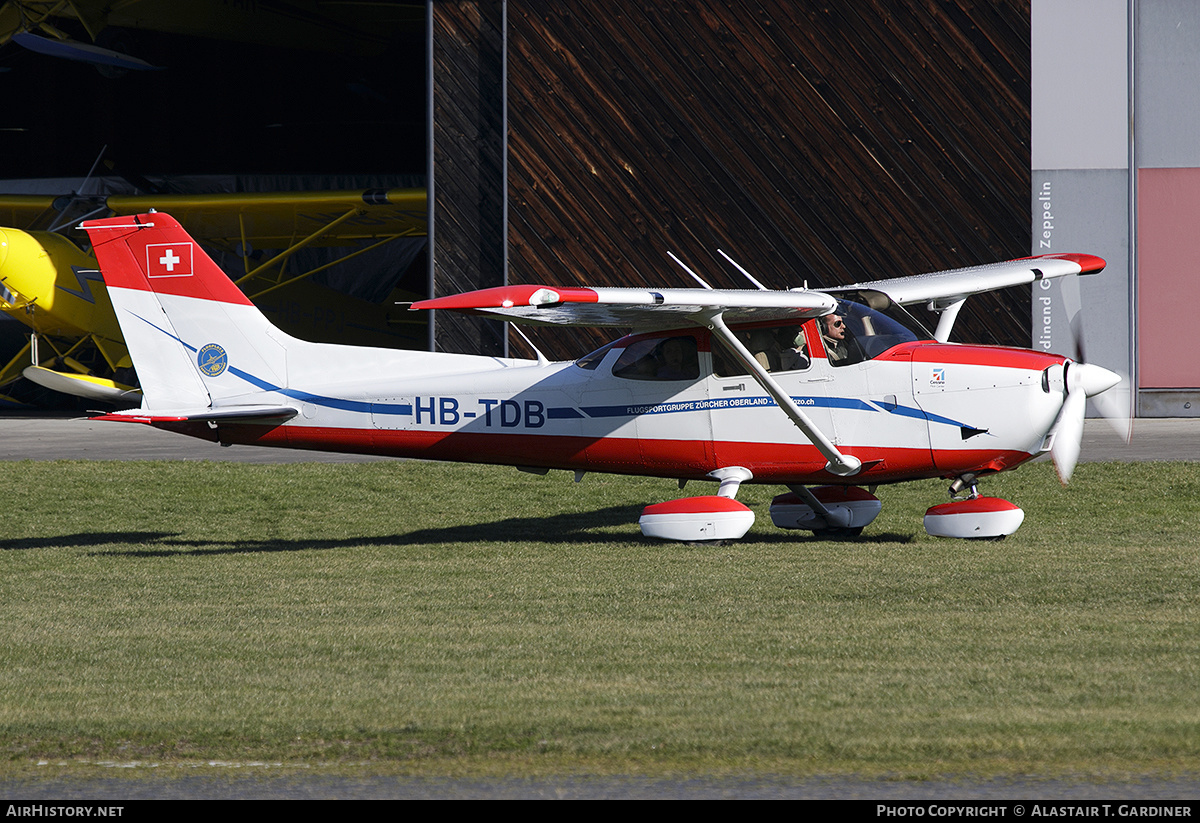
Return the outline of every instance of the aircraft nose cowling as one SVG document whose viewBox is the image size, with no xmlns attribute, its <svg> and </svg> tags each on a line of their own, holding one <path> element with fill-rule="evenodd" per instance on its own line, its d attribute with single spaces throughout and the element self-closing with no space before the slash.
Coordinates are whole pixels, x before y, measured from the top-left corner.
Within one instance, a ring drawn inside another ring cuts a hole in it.
<svg viewBox="0 0 1200 823">
<path fill-rule="evenodd" d="M 1117 385 L 1121 381 L 1121 377 L 1112 371 L 1094 364 L 1078 363 L 1072 363 L 1070 368 L 1071 372 L 1069 379 L 1076 381 L 1078 388 L 1082 389 L 1087 397 L 1095 396 Z"/>
<path fill-rule="evenodd" d="M 9 246 L 9 238 L 7 233 L 2 229 L 0 229 L 0 274 L 2 274 L 8 256 Z"/>
</svg>

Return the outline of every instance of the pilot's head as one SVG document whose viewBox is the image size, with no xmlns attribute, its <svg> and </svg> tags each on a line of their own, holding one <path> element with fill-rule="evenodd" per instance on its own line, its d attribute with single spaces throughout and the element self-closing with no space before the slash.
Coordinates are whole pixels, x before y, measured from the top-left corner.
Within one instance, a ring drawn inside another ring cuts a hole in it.
<svg viewBox="0 0 1200 823">
<path fill-rule="evenodd" d="M 835 340 L 844 340 L 846 331 L 845 323 L 841 315 L 831 314 L 823 317 L 824 331 L 825 336 Z"/>
</svg>

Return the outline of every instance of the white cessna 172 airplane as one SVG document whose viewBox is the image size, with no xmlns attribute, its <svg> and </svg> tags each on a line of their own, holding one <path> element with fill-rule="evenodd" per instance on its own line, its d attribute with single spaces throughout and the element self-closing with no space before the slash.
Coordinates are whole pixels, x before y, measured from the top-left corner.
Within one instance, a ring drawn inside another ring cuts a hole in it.
<svg viewBox="0 0 1200 823">
<path fill-rule="evenodd" d="M 770 512 L 776 526 L 833 535 L 858 534 L 881 510 L 875 486 L 919 478 L 952 478 L 951 501 L 928 509 L 924 526 L 934 536 L 1000 539 L 1020 527 L 1024 512 L 1009 501 L 977 495 L 976 477 L 1010 469 L 1049 451 L 1065 483 L 1078 457 L 1086 398 L 1117 385 L 1119 376 L 1103 368 L 1038 351 L 947 343 L 957 310 L 968 295 L 1042 279 L 1099 272 L 1106 263 L 1090 254 L 1058 254 L 819 291 L 597 288 L 513 285 L 422 301 L 412 307 L 485 313 L 516 322 L 631 327 L 634 332 L 571 363 L 313 344 L 289 336 L 271 325 L 172 217 L 153 212 L 84 222 L 143 388 L 142 407 L 97 418 L 138 422 L 218 442 L 514 465 L 523 469 L 635 474 L 720 483 L 718 493 L 649 505 L 639 521 L 647 536 L 688 541 L 742 538 L 753 522 L 754 513 L 734 498 L 742 482 L 781 484 L 791 491 L 775 498 Z M 901 307 L 921 302 L 941 311 L 937 332 L 931 335 Z"/>
</svg>

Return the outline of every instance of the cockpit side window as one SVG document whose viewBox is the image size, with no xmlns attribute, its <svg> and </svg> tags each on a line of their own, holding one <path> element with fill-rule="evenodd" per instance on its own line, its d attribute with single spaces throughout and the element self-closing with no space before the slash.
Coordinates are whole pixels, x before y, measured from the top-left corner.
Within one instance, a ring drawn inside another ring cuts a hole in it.
<svg viewBox="0 0 1200 823">
<path fill-rule="evenodd" d="M 635 380 L 697 380 L 700 372 L 696 338 L 688 335 L 662 338 L 650 338 L 632 341 L 624 350 L 613 367 L 613 376 Z"/>
<path fill-rule="evenodd" d="M 786 325 L 735 331 L 735 336 L 767 372 L 787 372 L 807 369 L 812 364 L 802 323 L 790 323 Z M 719 377 L 741 376 L 748 373 L 745 367 L 737 360 L 714 338 L 713 349 L 714 374 Z"/>
</svg>

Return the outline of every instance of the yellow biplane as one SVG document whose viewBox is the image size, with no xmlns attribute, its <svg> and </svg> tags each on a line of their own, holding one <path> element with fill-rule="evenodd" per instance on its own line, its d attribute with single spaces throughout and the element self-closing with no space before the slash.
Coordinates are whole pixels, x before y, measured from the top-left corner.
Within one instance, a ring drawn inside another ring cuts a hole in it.
<svg viewBox="0 0 1200 823">
<path fill-rule="evenodd" d="M 333 265 L 372 251 L 398 239 L 428 236 L 425 189 L 374 189 L 315 192 L 113 195 L 71 199 L 71 208 L 85 211 L 69 222 L 77 226 L 79 217 L 117 216 L 155 209 L 172 213 L 211 250 L 235 255 L 243 264 L 234 281 L 255 301 L 286 287 L 302 286 L 306 278 Z M 23 376 L 48 389 L 117 405 L 136 405 L 140 397 L 127 350 L 95 260 L 85 246 L 55 229 L 64 219 L 64 202 L 46 195 L 0 195 L 0 225 L 25 228 L 0 228 L 0 309 L 31 328 L 30 342 L 0 369 L 0 388 Z M 331 262 L 312 267 L 296 265 L 300 251 L 317 247 L 341 247 L 348 250 Z M 333 292 L 327 290 L 318 300 L 328 301 Z"/>
</svg>

